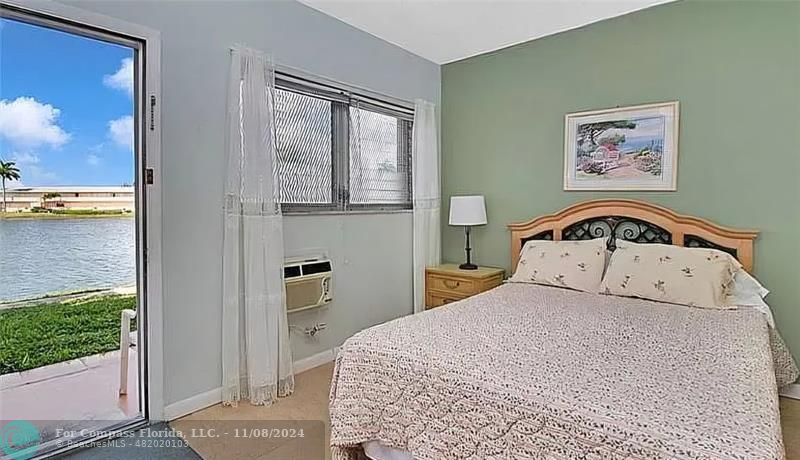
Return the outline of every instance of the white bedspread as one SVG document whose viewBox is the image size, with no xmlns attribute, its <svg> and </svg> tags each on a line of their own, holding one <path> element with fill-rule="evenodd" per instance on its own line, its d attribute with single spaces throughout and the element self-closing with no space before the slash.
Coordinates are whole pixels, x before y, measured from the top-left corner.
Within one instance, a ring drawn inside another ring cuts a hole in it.
<svg viewBox="0 0 800 460">
<path fill-rule="evenodd" d="M 784 459 L 778 404 L 778 385 L 797 379 L 797 369 L 782 342 L 760 313 L 751 309 L 717 311 L 531 285 L 510 284 L 454 304 L 400 319 L 358 333 L 344 344 L 337 359 L 331 390 L 331 439 L 334 459 L 354 459 L 363 453 L 362 442 L 373 441 L 409 452 L 416 460 L 469 459 Z"/>
</svg>

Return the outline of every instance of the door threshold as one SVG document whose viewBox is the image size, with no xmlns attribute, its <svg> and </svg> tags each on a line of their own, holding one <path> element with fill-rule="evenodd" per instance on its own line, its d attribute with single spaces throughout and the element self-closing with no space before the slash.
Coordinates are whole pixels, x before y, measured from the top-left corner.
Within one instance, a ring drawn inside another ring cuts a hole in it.
<svg viewBox="0 0 800 460">
<path fill-rule="evenodd" d="M 79 451 L 93 448 L 100 442 L 122 437 L 126 433 L 150 426 L 151 422 L 140 416 L 133 419 L 120 422 L 116 424 L 100 428 L 92 432 L 92 436 L 87 436 L 77 439 L 66 441 L 62 438 L 58 438 L 41 444 L 34 455 L 29 459 L 34 460 L 47 459 L 69 454 L 73 454 Z"/>
</svg>

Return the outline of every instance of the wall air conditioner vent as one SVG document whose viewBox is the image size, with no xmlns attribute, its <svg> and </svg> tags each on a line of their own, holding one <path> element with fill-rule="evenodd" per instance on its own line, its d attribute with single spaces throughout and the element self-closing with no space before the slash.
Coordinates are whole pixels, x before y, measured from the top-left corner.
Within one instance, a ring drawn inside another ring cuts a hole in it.
<svg viewBox="0 0 800 460">
<path fill-rule="evenodd" d="M 286 261 L 284 267 L 284 275 L 286 290 L 286 301 L 287 311 L 291 313 L 320 307 L 332 301 L 331 293 L 332 265 L 329 259 L 306 259 L 298 261 Z"/>
<path fill-rule="evenodd" d="M 301 266 L 303 275 L 308 275 L 326 272 L 331 272 L 331 265 L 330 261 L 321 261 L 319 262 L 306 263 Z"/>
<path fill-rule="evenodd" d="M 301 266 L 297 265 L 292 265 L 294 266 L 285 266 L 284 269 L 284 276 L 285 280 L 287 280 L 291 278 L 295 278 L 301 276 Z"/>
</svg>

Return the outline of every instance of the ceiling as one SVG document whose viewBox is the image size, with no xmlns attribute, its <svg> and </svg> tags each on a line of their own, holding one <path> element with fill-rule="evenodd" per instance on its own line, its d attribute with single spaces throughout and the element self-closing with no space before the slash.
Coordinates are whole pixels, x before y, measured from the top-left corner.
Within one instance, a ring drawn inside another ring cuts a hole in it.
<svg viewBox="0 0 800 460">
<path fill-rule="evenodd" d="M 436 63 L 442 64 L 495 50 L 645 8 L 673 0 L 299 0 L 304 4 Z"/>
</svg>

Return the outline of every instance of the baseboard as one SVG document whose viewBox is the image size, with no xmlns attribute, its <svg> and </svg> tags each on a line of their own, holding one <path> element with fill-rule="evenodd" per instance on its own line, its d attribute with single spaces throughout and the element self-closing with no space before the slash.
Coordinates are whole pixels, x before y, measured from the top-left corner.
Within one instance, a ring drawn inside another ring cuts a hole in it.
<svg viewBox="0 0 800 460">
<path fill-rule="evenodd" d="M 328 363 L 334 361 L 337 353 L 338 355 L 338 347 L 336 347 L 296 361 L 293 364 L 294 373 L 297 374 L 311 369 Z"/>
<path fill-rule="evenodd" d="M 781 389 L 780 394 L 781 396 L 789 398 L 794 399 L 800 400 L 800 384 L 796 383 L 788 385 Z"/>
<path fill-rule="evenodd" d="M 165 421 L 171 421 L 176 419 L 221 402 L 222 386 L 188 398 L 166 406 L 165 405 L 163 413 Z"/>
<path fill-rule="evenodd" d="M 220 387 L 165 406 L 163 412 L 165 421 L 172 421 L 221 402 L 222 388 Z M 295 374 L 300 373 L 333 361 L 338 353 L 339 347 L 336 347 L 293 362 L 293 367 Z"/>
</svg>

